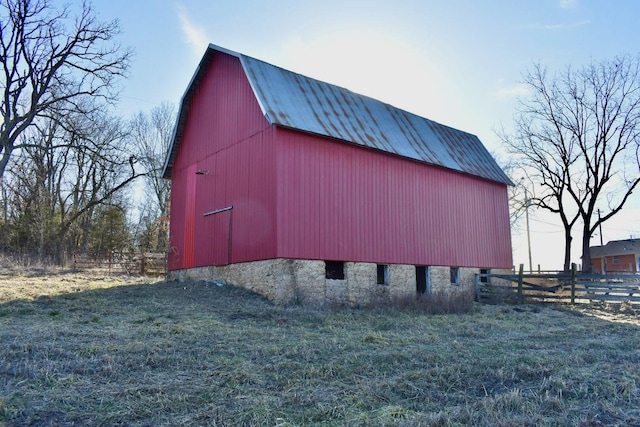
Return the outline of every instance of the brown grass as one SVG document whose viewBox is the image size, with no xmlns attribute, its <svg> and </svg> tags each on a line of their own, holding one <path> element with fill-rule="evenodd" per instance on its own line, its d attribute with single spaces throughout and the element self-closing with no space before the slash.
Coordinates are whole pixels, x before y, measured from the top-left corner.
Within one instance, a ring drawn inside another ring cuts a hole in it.
<svg viewBox="0 0 640 427">
<path fill-rule="evenodd" d="M 13 426 L 83 425 L 126 426 L 274 425 L 485 426 L 542 425 L 594 426 L 601 425 L 640 425 L 640 319 L 635 312 L 584 307 L 577 309 L 549 305 L 501 306 L 474 306 L 465 314 L 435 316 L 412 306 L 365 309 L 320 309 L 275 306 L 246 290 L 203 282 L 180 283 L 172 282 L 146 283 L 128 278 L 63 274 L 26 274 L 0 269 L 0 423 Z"/>
<path fill-rule="evenodd" d="M 435 293 L 430 295 L 408 296 L 397 298 L 390 303 L 384 306 L 379 306 L 378 308 L 407 311 L 411 313 L 432 314 L 460 314 L 473 312 L 474 306 L 474 294 L 472 289 L 468 289 L 466 292 L 450 293 Z"/>
</svg>

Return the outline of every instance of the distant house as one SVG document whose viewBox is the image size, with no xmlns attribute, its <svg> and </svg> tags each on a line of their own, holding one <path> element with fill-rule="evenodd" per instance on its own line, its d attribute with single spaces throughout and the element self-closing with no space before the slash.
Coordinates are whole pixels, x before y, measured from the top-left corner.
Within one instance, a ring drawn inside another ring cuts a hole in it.
<svg viewBox="0 0 640 427">
<path fill-rule="evenodd" d="M 164 167 L 164 177 L 172 180 L 169 268 L 171 277 L 179 279 L 197 278 L 226 281 L 252 289 L 279 303 L 366 304 L 410 295 L 467 291 L 480 270 L 512 268 L 512 257 L 507 187 L 512 184 L 477 137 L 336 86 L 300 75 L 236 52 L 209 45 L 182 99 L 172 142 Z"/>
<path fill-rule="evenodd" d="M 640 272 L 640 239 L 626 239 L 624 240 L 609 241 L 605 246 L 595 246 L 590 248 L 592 265 L 595 273 L 602 274 L 614 272 Z"/>
</svg>

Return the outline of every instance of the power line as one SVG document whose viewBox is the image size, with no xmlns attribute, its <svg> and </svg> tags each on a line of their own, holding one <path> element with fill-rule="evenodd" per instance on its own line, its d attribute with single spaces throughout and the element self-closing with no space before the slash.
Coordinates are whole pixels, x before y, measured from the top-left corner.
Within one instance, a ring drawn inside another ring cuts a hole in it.
<svg viewBox="0 0 640 427">
<path fill-rule="evenodd" d="M 552 223 L 545 221 L 533 218 L 530 220 L 532 221 L 548 225 L 555 227 L 564 229 L 564 227 L 560 225 L 553 223 Z"/>
</svg>

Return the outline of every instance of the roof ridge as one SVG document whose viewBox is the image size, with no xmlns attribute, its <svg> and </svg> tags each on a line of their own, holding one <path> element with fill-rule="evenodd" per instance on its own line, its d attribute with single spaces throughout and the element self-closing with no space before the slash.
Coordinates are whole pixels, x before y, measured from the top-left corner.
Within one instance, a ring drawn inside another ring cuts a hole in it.
<svg viewBox="0 0 640 427">
<path fill-rule="evenodd" d="M 253 56 L 233 51 L 211 44 L 210 43 L 210 48 L 238 57 L 242 63 L 244 58 L 254 61 L 260 62 L 266 65 L 280 70 L 283 72 L 299 76 L 305 79 L 312 80 L 323 85 L 328 85 L 348 92 L 353 95 L 365 98 L 411 115 L 434 124 L 451 129 L 455 131 L 465 133 L 476 137 L 478 136 L 474 133 L 459 129 L 441 122 L 425 117 L 401 107 L 399 107 L 393 104 L 353 90 L 339 84 L 333 83 L 309 76 L 300 72 L 294 71 Z M 245 64 L 243 62 L 243 69 Z"/>
<path fill-rule="evenodd" d="M 347 88 L 274 65 L 262 60 L 215 45 L 210 43 L 182 99 L 171 148 L 166 159 L 163 176 L 169 177 L 180 140 L 193 94 L 215 53 L 222 53 L 238 58 L 264 116 L 273 125 L 322 136 L 354 144 L 508 185 L 513 184 L 476 135 L 433 120 L 369 96 L 355 92 Z"/>
</svg>

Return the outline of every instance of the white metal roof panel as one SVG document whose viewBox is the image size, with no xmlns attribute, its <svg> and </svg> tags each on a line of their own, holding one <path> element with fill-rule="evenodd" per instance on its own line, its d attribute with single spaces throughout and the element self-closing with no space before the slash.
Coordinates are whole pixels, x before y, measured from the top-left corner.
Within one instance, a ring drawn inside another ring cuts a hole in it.
<svg viewBox="0 0 640 427">
<path fill-rule="evenodd" d="M 493 180 L 508 184 L 512 183 L 476 136 L 435 122 L 341 87 L 304 76 L 244 55 L 240 55 L 245 70 L 267 119 L 273 124 L 337 139 Z"/>
</svg>

